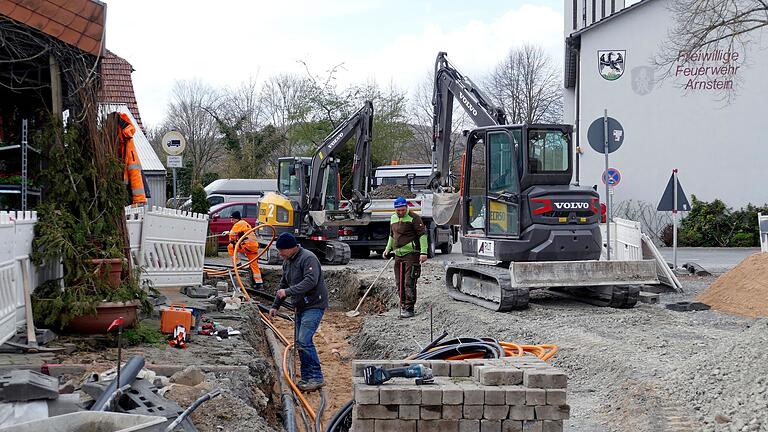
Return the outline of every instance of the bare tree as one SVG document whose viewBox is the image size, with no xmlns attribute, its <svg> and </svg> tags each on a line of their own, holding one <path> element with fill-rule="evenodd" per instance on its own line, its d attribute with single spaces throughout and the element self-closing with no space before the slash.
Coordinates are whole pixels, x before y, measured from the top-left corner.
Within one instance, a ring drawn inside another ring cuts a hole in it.
<svg viewBox="0 0 768 432">
<path fill-rule="evenodd" d="M 262 121 L 267 124 L 273 125 L 284 137 L 283 145 L 279 146 L 270 157 L 272 164 L 276 167 L 278 157 L 302 154 L 305 149 L 300 145 L 297 130 L 302 122 L 307 119 L 309 108 L 308 100 L 309 84 L 306 79 L 300 76 L 289 74 L 281 74 L 269 78 L 262 86 L 260 96 L 261 104 L 263 108 L 262 115 Z"/>
<path fill-rule="evenodd" d="M 265 117 L 265 106 L 262 102 L 260 87 L 255 78 L 251 78 L 237 87 L 226 91 L 215 110 L 208 110 L 210 115 L 216 120 L 221 136 L 221 144 L 226 153 L 226 162 L 221 171 L 226 177 L 241 178 L 255 178 L 275 173 L 269 160 L 275 151 L 284 141 L 284 137 L 280 131 L 272 125 L 264 126 L 262 123 Z"/>
<path fill-rule="evenodd" d="M 495 68 L 485 80 L 487 92 L 494 102 L 506 112 L 508 123 L 519 123 L 558 122 L 562 121 L 563 107 L 563 99 L 562 80 L 559 68 L 555 67 L 552 59 L 540 45 L 525 44 L 521 47 L 511 49 L 509 53 Z"/>
<path fill-rule="evenodd" d="M 668 37 L 662 44 L 653 62 L 661 74 L 660 79 L 677 76 L 686 65 L 701 65 L 713 61 L 717 64 L 731 66 L 725 74 L 718 68 L 704 68 L 706 72 L 689 79 L 683 88 L 689 90 L 704 88 L 716 90 L 719 99 L 726 103 L 730 102 L 737 93 L 737 86 L 733 85 L 741 80 L 741 76 L 736 73 L 739 64 L 744 64 L 753 34 L 757 34 L 759 39 L 759 29 L 768 26 L 768 2 L 764 0 L 672 0 L 668 7 L 675 21 L 668 33 Z M 718 83 L 718 78 L 726 78 Z"/>
<path fill-rule="evenodd" d="M 646 234 L 657 244 L 664 244 L 663 237 L 663 232 L 666 226 L 672 223 L 671 215 L 666 212 L 659 212 L 653 204 L 643 201 L 626 200 L 616 203 L 615 207 L 612 212 L 614 218 L 621 218 L 635 221 L 640 223 L 642 231 Z"/>
<path fill-rule="evenodd" d="M 413 159 L 421 163 L 432 163 L 432 158 L 434 105 L 433 107 L 434 84 L 434 71 L 429 71 L 418 85 L 409 107 L 410 122 L 413 130 L 413 144 L 408 150 L 408 158 Z M 469 118 L 459 104 L 454 103 L 451 128 L 452 144 L 452 159 L 457 161 L 463 151 L 463 143 L 460 131 L 471 127 Z"/>
<path fill-rule="evenodd" d="M 722 48 L 732 49 L 737 45 L 745 45 L 749 43 L 749 33 L 768 25 L 768 3 L 764 0 L 673 0 L 670 4 L 670 9 L 675 17 L 675 26 L 670 30 L 669 40 L 665 46 L 659 59 L 661 64 L 668 64 L 679 61 L 681 55 L 696 53 L 707 49 Z"/>
<path fill-rule="evenodd" d="M 201 181 L 204 172 L 213 170 L 215 164 L 223 159 L 224 153 L 219 140 L 219 129 L 217 123 L 209 112 L 220 104 L 220 95 L 214 88 L 197 80 L 190 81 L 178 81 L 174 84 L 164 124 L 166 130 L 174 129 L 180 131 L 187 139 L 187 149 L 184 155 L 191 170 L 191 183 L 193 184 Z"/>
</svg>

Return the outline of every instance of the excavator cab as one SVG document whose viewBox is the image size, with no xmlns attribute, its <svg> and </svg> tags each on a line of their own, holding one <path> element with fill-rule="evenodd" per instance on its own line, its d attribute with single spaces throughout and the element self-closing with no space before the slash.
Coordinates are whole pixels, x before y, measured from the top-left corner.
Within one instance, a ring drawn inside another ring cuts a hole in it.
<svg viewBox="0 0 768 432">
<path fill-rule="evenodd" d="M 462 193 L 464 210 L 463 233 L 467 236 L 501 237 L 518 238 L 520 231 L 520 171 L 518 154 L 521 140 L 521 130 L 503 126 L 474 129 L 467 137 L 467 147 Z"/>
</svg>

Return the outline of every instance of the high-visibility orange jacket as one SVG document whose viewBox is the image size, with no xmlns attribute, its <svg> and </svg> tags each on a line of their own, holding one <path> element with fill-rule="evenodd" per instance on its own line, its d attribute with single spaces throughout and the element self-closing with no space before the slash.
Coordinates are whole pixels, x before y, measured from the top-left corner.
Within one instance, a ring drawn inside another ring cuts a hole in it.
<svg viewBox="0 0 768 432">
<path fill-rule="evenodd" d="M 132 205 L 146 205 L 148 192 L 149 191 L 145 191 L 145 184 L 142 175 L 141 163 L 136 149 L 133 137 L 136 131 L 127 114 L 120 112 L 117 118 L 119 130 L 119 150 L 118 148 L 119 157 L 124 160 L 124 165 L 123 180 L 130 193 Z"/>
<path fill-rule="evenodd" d="M 237 242 L 240 237 L 253 228 L 246 220 L 242 219 L 233 225 L 229 232 L 229 236 L 230 242 Z M 256 237 L 253 232 L 241 243 L 241 247 L 247 243 L 253 241 L 257 241 Z"/>
</svg>

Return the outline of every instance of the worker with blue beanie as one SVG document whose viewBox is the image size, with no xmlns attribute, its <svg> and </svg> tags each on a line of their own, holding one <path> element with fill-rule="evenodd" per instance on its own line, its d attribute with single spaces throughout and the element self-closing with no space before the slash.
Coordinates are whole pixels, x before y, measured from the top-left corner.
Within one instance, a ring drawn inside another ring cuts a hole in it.
<svg viewBox="0 0 768 432">
<path fill-rule="evenodd" d="M 279 255 L 283 258 L 282 276 L 274 302 L 269 313 L 273 319 L 286 297 L 290 296 L 295 310 L 295 316 L 294 320 L 296 340 L 296 345 L 299 350 L 301 378 L 297 385 L 301 391 L 308 392 L 317 390 L 324 386 L 324 381 L 319 358 L 313 341 L 313 337 L 319 326 L 325 311 L 328 307 L 328 293 L 323 277 L 319 259 L 310 251 L 301 247 L 293 234 L 285 232 L 280 234 L 276 242 Z"/>
<path fill-rule="evenodd" d="M 428 240 L 425 225 L 419 215 L 409 210 L 407 200 L 403 197 L 397 197 L 393 204 L 395 211 L 390 220 L 390 235 L 383 256 L 386 259 L 390 257 L 390 253 L 394 254 L 395 262 L 394 270 L 396 282 L 400 297 L 400 318 L 409 318 L 414 316 L 416 297 L 416 285 L 421 273 L 421 266 L 428 258 L 427 250 Z"/>
</svg>

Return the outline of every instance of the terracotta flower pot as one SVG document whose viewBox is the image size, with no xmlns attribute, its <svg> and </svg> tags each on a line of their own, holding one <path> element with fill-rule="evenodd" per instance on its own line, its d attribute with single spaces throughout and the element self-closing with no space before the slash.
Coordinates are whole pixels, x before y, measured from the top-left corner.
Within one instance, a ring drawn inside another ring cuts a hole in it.
<svg viewBox="0 0 768 432">
<path fill-rule="evenodd" d="M 130 302 L 102 302 L 97 307 L 97 313 L 94 315 L 84 315 L 76 317 L 70 321 L 65 328 L 71 332 L 83 334 L 100 334 L 107 333 L 108 326 L 116 319 L 122 317 L 125 323 L 125 328 L 133 327 L 137 321 L 137 310 L 140 303 L 137 299 Z"/>
<path fill-rule="evenodd" d="M 109 283 L 113 288 L 117 289 L 120 284 L 122 276 L 122 264 L 128 261 L 124 258 L 113 258 L 111 259 L 90 259 L 89 262 L 95 265 L 100 276 L 107 274 Z"/>
</svg>

